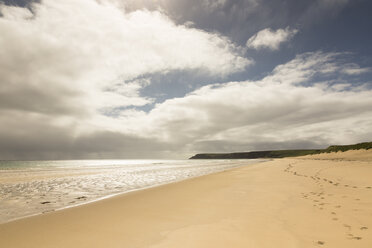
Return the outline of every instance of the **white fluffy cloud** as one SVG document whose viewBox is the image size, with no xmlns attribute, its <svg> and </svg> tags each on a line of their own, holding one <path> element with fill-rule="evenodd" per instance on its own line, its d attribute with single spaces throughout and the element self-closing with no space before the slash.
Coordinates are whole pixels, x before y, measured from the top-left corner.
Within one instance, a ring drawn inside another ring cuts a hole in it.
<svg viewBox="0 0 372 248">
<path fill-rule="evenodd" d="M 244 69 L 251 61 L 241 56 L 240 48 L 235 46 L 226 38 L 219 35 L 175 24 L 166 16 L 160 12 L 151 12 L 144 10 L 127 13 L 107 1 L 82 0 L 76 1 L 70 0 L 62 1 L 44 0 L 40 4 L 34 3 L 32 6 L 33 12 L 25 8 L 0 5 L 0 10 L 3 15 L 0 19 L 0 47 L 5 48 L 0 50 L 0 69 L 1 81 L 0 90 L 1 108 L 18 109 L 23 108 L 37 112 L 53 112 L 57 113 L 62 111 L 81 112 L 86 110 L 90 112 L 109 107 L 140 106 L 149 103 L 151 99 L 142 98 L 134 92 L 141 87 L 133 87 L 127 91 L 128 87 L 126 83 L 144 74 L 163 73 L 173 70 L 196 70 L 216 76 L 224 76 Z M 16 97 L 24 100 L 16 102 Z"/>
<path fill-rule="evenodd" d="M 248 39 L 247 44 L 246 42 L 247 47 L 258 50 L 263 49 L 278 50 L 281 44 L 284 42 L 288 41 L 294 37 L 294 35 L 299 31 L 295 29 L 289 29 L 288 27 L 285 29 L 281 29 L 275 30 L 275 31 L 269 28 L 264 29 L 260 31 L 250 38 Z"/>
<path fill-rule="evenodd" d="M 147 78 L 153 73 L 165 74 L 171 71 L 196 71 L 221 78 L 232 73 L 243 71 L 252 61 L 243 57 L 243 50 L 221 35 L 175 24 L 163 12 L 140 10 L 128 13 L 108 1 L 80 0 L 45 0 L 32 6 L 33 11 L 23 8 L 0 5 L 0 47 L 5 49 L 0 49 L 0 158 L 50 158 L 165 157 L 172 154 L 178 156 L 201 151 L 229 151 L 268 148 L 301 147 L 339 143 L 350 143 L 372 138 L 370 134 L 372 97 L 371 87 L 318 79 L 323 75 L 333 75 L 333 79 L 361 74 L 370 70 L 354 64 L 339 63 L 338 57 L 343 54 L 325 53 L 310 53 L 299 55 L 291 61 L 275 68 L 271 74 L 260 80 L 209 85 L 196 90 L 183 97 L 170 99 L 158 104 L 148 113 L 134 108 L 151 103 L 153 99 L 142 96 L 139 91 L 151 82 Z M 268 38 L 262 38 L 262 31 L 252 38 L 256 48 L 266 47 L 274 50 L 297 31 L 288 29 L 268 32 Z"/>
<path fill-rule="evenodd" d="M 362 87 L 353 87 L 349 84 L 335 84 L 325 81 L 312 81 L 322 76 L 342 74 L 346 65 L 338 63 L 338 58 L 343 54 L 326 54 L 317 52 L 299 55 L 291 61 L 275 68 L 272 74 L 258 81 L 233 82 L 224 84 L 210 85 L 197 90 L 182 98 L 168 100 L 156 106 L 147 116 L 143 117 L 154 129 L 149 131 L 157 134 L 159 138 L 172 142 L 188 144 L 187 148 L 194 152 L 211 152 L 222 151 L 282 148 L 297 148 L 323 146 L 330 144 L 340 144 L 357 142 L 372 139 L 369 128 L 372 123 L 372 91 Z"/>
<path fill-rule="evenodd" d="M 244 70 L 252 61 L 242 56 L 243 49 L 235 45 L 227 38 L 218 34 L 176 24 L 160 11 L 140 10 L 128 13 L 116 5 L 115 1 L 75 0 L 56 1 L 52 0 L 46 0 L 31 4 L 32 12 L 28 9 L 0 4 L 0 98 L 0 158 L 36 158 L 43 151 L 52 158 L 58 153 L 62 158 L 71 155 L 76 156 L 100 150 L 97 139 L 107 134 L 113 142 L 106 141 L 107 150 L 116 151 L 128 150 L 129 143 L 137 144 L 136 139 L 143 147 L 156 142 L 131 136 L 131 125 L 106 116 L 141 115 L 141 112 L 128 110 L 121 113 L 122 109 L 132 106 L 143 106 L 154 100 L 140 95 L 139 91 L 150 82 L 139 78 L 154 73 L 165 74 L 171 71 L 196 71 L 210 76 L 221 77 Z M 81 143 L 81 139 L 93 141 Z M 117 149 L 112 143 L 117 143 Z"/>
</svg>

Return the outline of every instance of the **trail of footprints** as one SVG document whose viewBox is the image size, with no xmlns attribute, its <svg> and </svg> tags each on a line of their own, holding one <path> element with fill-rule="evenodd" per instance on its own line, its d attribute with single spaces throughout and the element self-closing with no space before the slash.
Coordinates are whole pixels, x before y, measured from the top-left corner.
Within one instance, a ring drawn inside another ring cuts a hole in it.
<svg viewBox="0 0 372 248">
<path fill-rule="evenodd" d="M 335 196 L 332 194 L 326 194 L 324 190 L 324 184 L 330 184 L 334 186 L 339 186 L 348 188 L 359 189 L 364 189 L 355 185 L 343 184 L 330 180 L 326 178 L 320 178 L 320 171 L 316 172 L 313 176 L 301 174 L 293 170 L 293 165 L 290 163 L 284 171 L 284 172 L 292 174 L 296 176 L 308 178 L 314 181 L 319 188 L 319 190 L 315 192 L 301 193 L 302 198 L 311 201 L 314 207 L 320 210 L 332 209 L 330 211 L 331 221 L 340 221 L 340 218 L 337 213 L 337 210 L 343 207 L 340 205 L 331 204 L 330 202 L 326 202 L 326 199 Z M 341 224 L 345 229 L 346 239 L 359 240 L 363 238 L 359 236 L 356 236 L 351 232 L 356 229 L 350 225 L 346 224 Z M 365 225 L 358 228 L 360 231 L 364 231 L 368 229 Z M 314 243 L 322 246 L 326 243 L 323 241 L 318 241 Z M 372 186 L 368 186 L 363 188 L 367 190 L 372 190 Z M 354 201 L 360 201 L 360 198 L 355 198 Z M 349 196 L 343 195 L 342 198 L 346 198 Z M 355 212 L 359 209 L 354 209 Z"/>
</svg>

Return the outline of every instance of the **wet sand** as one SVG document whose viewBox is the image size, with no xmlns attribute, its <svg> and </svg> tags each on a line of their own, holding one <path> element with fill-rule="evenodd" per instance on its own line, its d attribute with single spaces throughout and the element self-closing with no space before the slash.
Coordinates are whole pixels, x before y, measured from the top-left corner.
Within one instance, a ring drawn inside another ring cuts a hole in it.
<svg viewBox="0 0 372 248">
<path fill-rule="evenodd" d="M 256 248 L 265 247 L 371 247 L 372 241 L 372 150 L 335 154 L 307 156 L 301 158 L 281 159 L 240 168 L 149 189 L 126 194 L 82 206 L 28 218 L 0 225 L 0 247 L 23 247 L 148 247 L 160 248 L 165 247 L 252 247 Z"/>
<path fill-rule="evenodd" d="M 5 161 L 0 161 L 0 224 L 33 215 L 39 214 L 88 203 L 122 193 L 169 183 L 221 171 L 246 165 L 247 161 L 226 161 L 220 160 L 216 161 L 208 160 L 201 161 L 189 160 L 107 160 L 89 161 L 73 160 L 69 161 L 10 161 L 11 165 L 19 165 L 4 168 Z M 253 160 L 249 163 L 256 163 L 262 160 Z"/>
</svg>

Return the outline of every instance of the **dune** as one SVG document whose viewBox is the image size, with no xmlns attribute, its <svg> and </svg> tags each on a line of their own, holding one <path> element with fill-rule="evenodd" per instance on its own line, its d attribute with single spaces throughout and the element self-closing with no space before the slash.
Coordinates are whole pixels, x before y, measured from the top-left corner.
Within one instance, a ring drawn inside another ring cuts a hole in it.
<svg viewBox="0 0 372 248">
<path fill-rule="evenodd" d="M 338 247 L 371 247 L 372 241 L 372 155 L 371 150 L 358 150 L 341 153 L 332 153 L 292 158 L 276 159 L 268 162 L 256 164 L 153 188 L 129 193 L 81 206 L 22 219 L 0 225 L 0 247 L 16 248 L 21 247 L 91 247 L 149 247 L 153 248 L 180 247 L 255 247 Z"/>
<path fill-rule="evenodd" d="M 318 154 L 303 156 L 303 158 L 316 159 L 320 159 L 331 160 L 340 159 L 350 161 L 350 160 L 365 161 L 372 161 L 372 149 L 367 150 L 363 149 L 358 149 L 360 150 L 350 150 L 343 152 L 322 153 Z"/>
</svg>

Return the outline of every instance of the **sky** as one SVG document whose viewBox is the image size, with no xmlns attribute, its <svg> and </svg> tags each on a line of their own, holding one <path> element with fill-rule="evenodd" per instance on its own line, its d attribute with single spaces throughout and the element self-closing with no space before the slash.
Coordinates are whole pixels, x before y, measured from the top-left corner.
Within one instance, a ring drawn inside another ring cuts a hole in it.
<svg viewBox="0 0 372 248">
<path fill-rule="evenodd" d="M 0 159 L 96 159 L 115 158 L 132 159 L 137 158 L 184 159 L 196 153 L 253 151 L 258 150 L 324 148 L 333 144 L 350 144 L 372 140 L 372 35 L 370 28 L 372 21 L 372 2 L 368 0 L 282 0 L 56 0 L 0 0 Z"/>
</svg>

